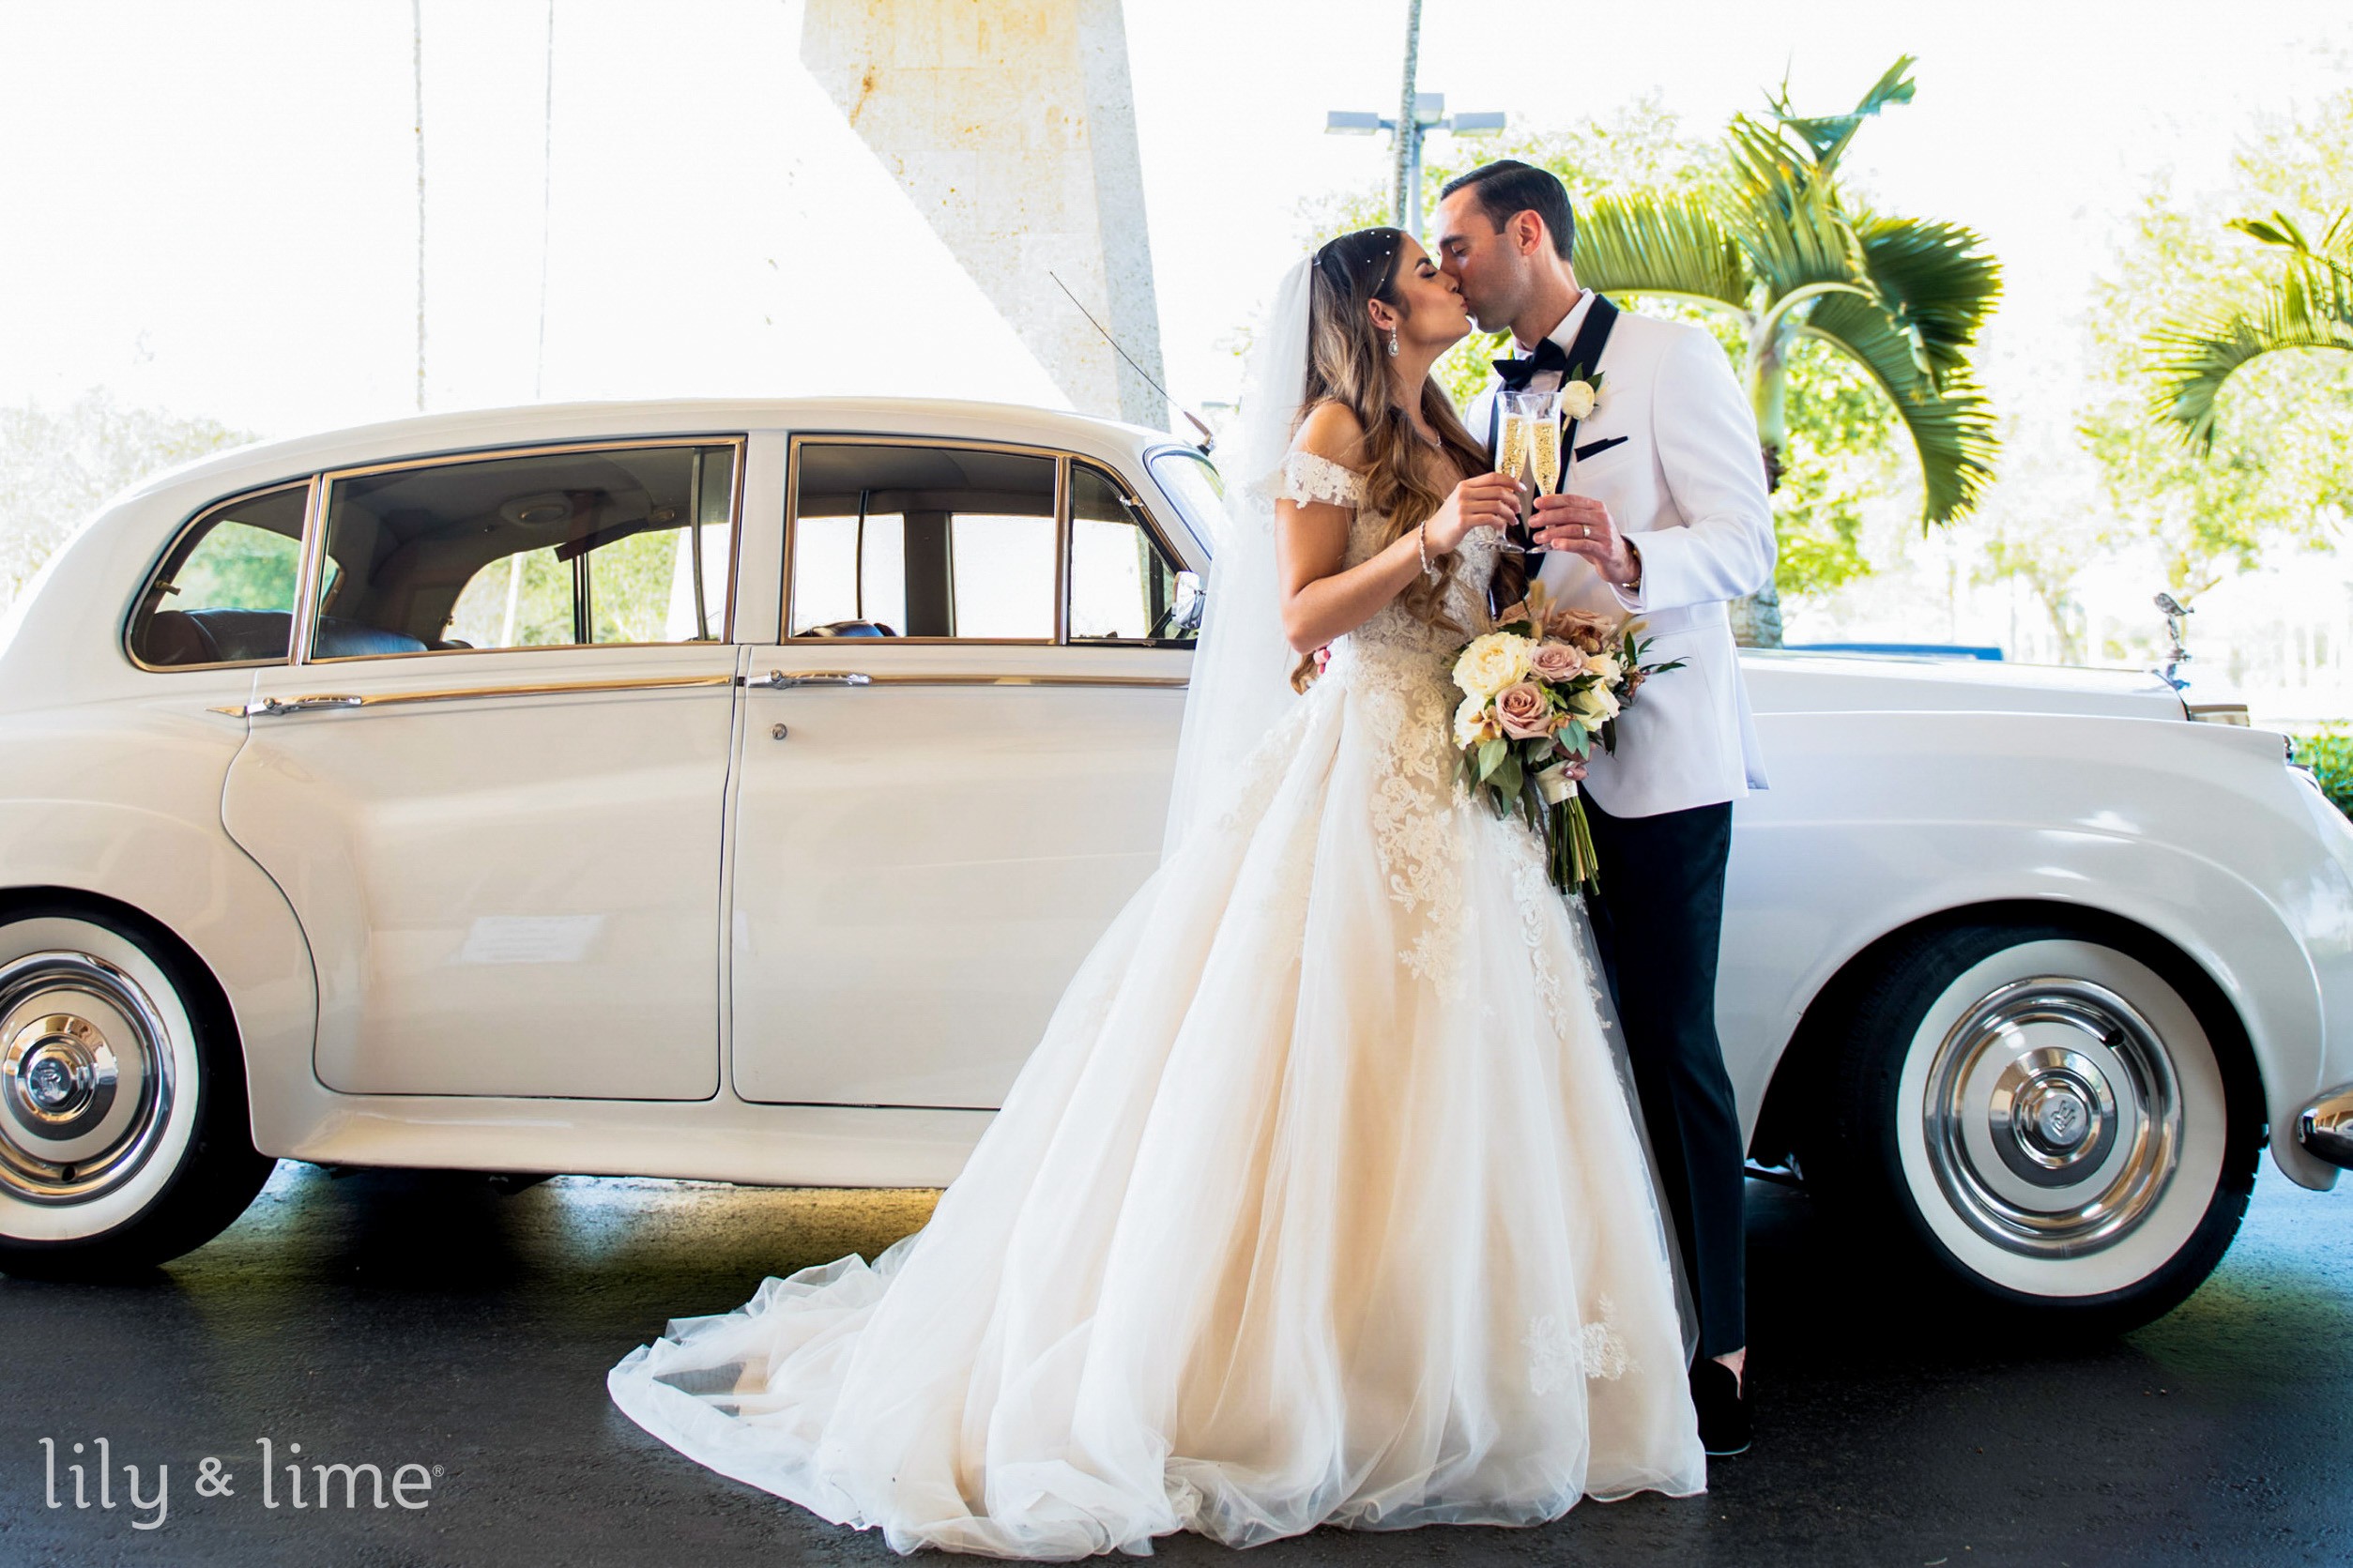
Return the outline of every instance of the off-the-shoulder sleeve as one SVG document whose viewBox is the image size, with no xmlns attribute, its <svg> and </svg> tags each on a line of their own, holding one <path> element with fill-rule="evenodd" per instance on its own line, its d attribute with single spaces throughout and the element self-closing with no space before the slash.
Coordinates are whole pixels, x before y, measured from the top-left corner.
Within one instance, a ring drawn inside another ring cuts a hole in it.
<svg viewBox="0 0 2353 1568">
<path fill-rule="evenodd" d="M 1276 489 L 1276 498 L 1303 502 L 1322 502 L 1353 509 L 1361 504 L 1364 493 L 1363 477 L 1343 465 L 1308 450 L 1295 450 L 1286 455 Z"/>
</svg>

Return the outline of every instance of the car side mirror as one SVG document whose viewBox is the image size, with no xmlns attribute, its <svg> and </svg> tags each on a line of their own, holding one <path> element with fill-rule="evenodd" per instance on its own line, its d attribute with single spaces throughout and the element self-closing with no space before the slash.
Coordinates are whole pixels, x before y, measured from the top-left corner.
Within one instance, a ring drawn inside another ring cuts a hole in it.
<svg viewBox="0 0 2353 1568">
<path fill-rule="evenodd" d="M 1175 582 L 1175 601 L 1177 611 L 1172 635 L 1179 638 L 1195 636 L 1199 632 L 1206 603 L 1202 581 L 1199 574 L 1185 569 L 1177 572 Z"/>
</svg>

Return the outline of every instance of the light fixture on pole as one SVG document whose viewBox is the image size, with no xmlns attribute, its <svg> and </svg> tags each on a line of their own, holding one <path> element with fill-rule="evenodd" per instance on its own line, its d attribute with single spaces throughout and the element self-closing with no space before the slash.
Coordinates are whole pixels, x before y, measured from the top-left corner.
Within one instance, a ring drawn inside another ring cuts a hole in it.
<svg viewBox="0 0 2353 1568">
<path fill-rule="evenodd" d="M 1492 135 L 1505 129 L 1506 115 L 1500 112 L 1445 114 L 1444 94 L 1416 92 L 1411 124 L 1400 132 L 1398 121 L 1372 112 L 1332 111 L 1327 114 L 1326 134 L 1368 135 L 1386 130 L 1400 136 L 1401 174 L 1394 204 L 1396 225 L 1419 239 L 1422 234 L 1421 182 L 1423 138 L 1431 131 L 1445 131 L 1457 136 Z"/>
</svg>

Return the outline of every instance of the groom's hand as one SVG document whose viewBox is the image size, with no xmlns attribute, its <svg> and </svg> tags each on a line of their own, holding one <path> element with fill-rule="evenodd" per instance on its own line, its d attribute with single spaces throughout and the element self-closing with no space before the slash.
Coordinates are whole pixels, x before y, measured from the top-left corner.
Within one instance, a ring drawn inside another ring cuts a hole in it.
<svg viewBox="0 0 2353 1568">
<path fill-rule="evenodd" d="M 1546 495 L 1536 497 L 1531 525 L 1534 540 L 1544 549 L 1574 554 L 1587 559 L 1605 579 L 1622 587 L 1639 580 L 1640 563 L 1632 546 L 1616 528 L 1605 503 L 1591 495 Z"/>
</svg>

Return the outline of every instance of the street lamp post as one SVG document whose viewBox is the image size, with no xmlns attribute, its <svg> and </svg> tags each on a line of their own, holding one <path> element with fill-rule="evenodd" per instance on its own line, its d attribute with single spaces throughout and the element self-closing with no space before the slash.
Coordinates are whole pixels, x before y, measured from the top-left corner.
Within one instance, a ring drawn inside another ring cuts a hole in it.
<svg viewBox="0 0 2353 1568">
<path fill-rule="evenodd" d="M 1505 128 L 1505 114 L 1500 112 L 1445 114 L 1444 94 L 1415 92 L 1413 97 L 1413 110 L 1408 123 L 1401 129 L 1398 121 L 1372 112 L 1330 111 L 1327 115 L 1326 133 L 1368 135 L 1386 130 L 1398 136 L 1399 175 L 1393 202 L 1396 225 L 1420 240 L 1423 225 L 1421 196 L 1422 142 L 1428 133 L 1441 129 L 1458 136 L 1495 134 Z"/>
</svg>

